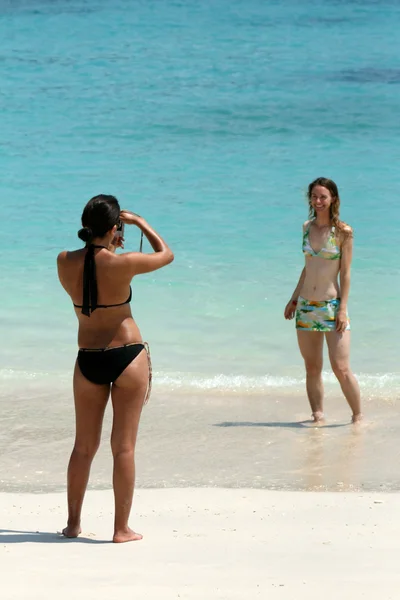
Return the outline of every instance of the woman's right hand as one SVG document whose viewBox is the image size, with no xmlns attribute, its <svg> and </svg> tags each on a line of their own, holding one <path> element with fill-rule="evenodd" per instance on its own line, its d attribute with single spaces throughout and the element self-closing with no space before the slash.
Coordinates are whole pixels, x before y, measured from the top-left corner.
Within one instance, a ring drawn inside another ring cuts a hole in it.
<svg viewBox="0 0 400 600">
<path fill-rule="evenodd" d="M 125 210 L 121 210 L 120 214 L 120 218 L 123 223 L 130 225 L 135 225 L 140 227 L 140 223 L 144 221 L 143 218 L 136 214 L 130 211 Z"/>
<path fill-rule="evenodd" d="M 286 306 L 284 311 L 284 315 L 285 319 L 290 320 L 294 318 L 296 313 L 297 303 L 297 301 L 291 299 L 287 305 Z"/>
<path fill-rule="evenodd" d="M 174 260 L 174 254 L 166 243 L 161 237 L 143 218 L 136 214 L 125 210 L 120 211 L 120 219 L 125 223 L 135 225 L 139 228 L 146 237 L 153 250 L 153 253 L 129 252 L 122 255 L 127 263 L 127 267 L 130 269 L 132 277 L 139 274 L 148 273 L 157 270 L 170 263 Z"/>
</svg>

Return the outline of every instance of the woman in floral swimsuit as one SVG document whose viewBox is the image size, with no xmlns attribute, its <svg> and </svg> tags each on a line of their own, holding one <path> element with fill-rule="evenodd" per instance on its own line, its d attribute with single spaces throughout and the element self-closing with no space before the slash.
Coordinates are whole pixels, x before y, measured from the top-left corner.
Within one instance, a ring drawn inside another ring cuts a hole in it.
<svg viewBox="0 0 400 600">
<path fill-rule="evenodd" d="M 336 184 L 331 180 L 319 177 L 308 186 L 309 214 L 310 218 L 303 226 L 303 251 L 305 255 L 305 265 L 291 299 L 285 308 L 284 315 L 286 319 L 296 318 L 296 325 L 299 347 L 305 363 L 307 395 L 311 406 L 313 421 L 318 422 L 323 421 L 323 392 L 322 373 L 324 336 L 327 342 L 331 366 L 352 411 L 352 422 L 361 421 L 360 393 L 358 383 L 349 367 L 350 343 L 350 323 L 347 308 L 350 286 L 350 271 L 353 243 L 353 233 L 351 227 L 339 220 L 340 199 Z"/>
</svg>

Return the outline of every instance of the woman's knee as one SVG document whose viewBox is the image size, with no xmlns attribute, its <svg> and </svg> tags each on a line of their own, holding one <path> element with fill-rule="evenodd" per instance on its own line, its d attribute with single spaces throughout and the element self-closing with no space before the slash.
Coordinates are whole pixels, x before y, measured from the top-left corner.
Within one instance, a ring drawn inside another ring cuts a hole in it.
<svg viewBox="0 0 400 600">
<path fill-rule="evenodd" d="M 91 442 L 85 441 L 76 441 L 74 445 L 73 452 L 75 455 L 88 460 L 92 460 L 94 457 L 99 447 L 99 440 Z"/>
<path fill-rule="evenodd" d="M 114 459 L 124 456 L 124 457 L 129 456 L 134 456 L 135 448 L 135 443 L 132 441 L 125 441 L 115 440 L 111 439 L 111 448 Z"/>
<path fill-rule="evenodd" d="M 349 366 L 347 362 L 333 361 L 332 360 L 331 365 L 333 372 L 338 379 L 341 380 L 347 379 L 350 375 L 351 372 Z"/>
<path fill-rule="evenodd" d="M 313 377 L 317 377 L 321 375 L 323 366 L 322 362 L 316 361 L 318 362 L 315 362 L 305 361 L 305 367 L 307 375 Z"/>
</svg>

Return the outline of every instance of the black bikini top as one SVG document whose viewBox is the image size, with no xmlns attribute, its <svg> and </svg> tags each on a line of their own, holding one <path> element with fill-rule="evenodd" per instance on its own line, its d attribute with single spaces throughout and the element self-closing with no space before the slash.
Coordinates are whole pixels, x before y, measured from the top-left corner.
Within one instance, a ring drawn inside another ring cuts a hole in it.
<svg viewBox="0 0 400 600">
<path fill-rule="evenodd" d="M 98 293 L 96 271 L 96 265 L 94 255 L 95 248 L 106 248 L 105 246 L 90 244 L 88 247 L 84 262 L 83 281 L 83 304 L 81 305 L 74 304 L 74 308 L 81 308 L 83 314 L 89 317 L 92 312 L 98 308 L 107 308 L 121 306 L 130 303 L 132 296 L 132 290 L 130 286 L 130 293 L 128 299 L 122 303 L 106 305 L 97 304 Z"/>
</svg>

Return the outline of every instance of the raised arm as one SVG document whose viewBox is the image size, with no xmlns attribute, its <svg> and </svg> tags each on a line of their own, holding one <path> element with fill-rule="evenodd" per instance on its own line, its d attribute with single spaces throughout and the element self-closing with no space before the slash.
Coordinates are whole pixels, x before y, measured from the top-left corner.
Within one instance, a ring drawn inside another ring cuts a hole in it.
<svg viewBox="0 0 400 600">
<path fill-rule="evenodd" d="M 67 255 L 67 251 L 62 251 L 57 257 L 57 268 L 59 280 L 63 288 L 67 291 L 66 285 L 66 281 L 64 273 L 64 266 L 66 261 Z"/>
<path fill-rule="evenodd" d="M 173 253 L 169 247 L 160 235 L 141 217 L 129 211 L 123 210 L 120 215 L 121 220 L 127 225 L 136 225 L 145 235 L 154 251 L 150 254 L 138 252 L 130 252 L 123 255 L 129 266 L 132 276 L 157 270 L 171 263 L 174 259 Z"/>
</svg>

